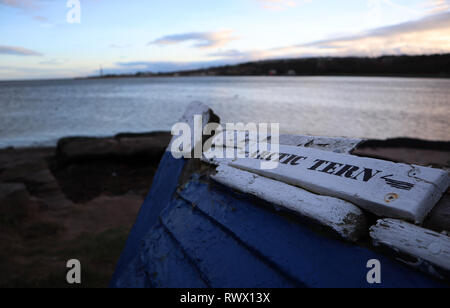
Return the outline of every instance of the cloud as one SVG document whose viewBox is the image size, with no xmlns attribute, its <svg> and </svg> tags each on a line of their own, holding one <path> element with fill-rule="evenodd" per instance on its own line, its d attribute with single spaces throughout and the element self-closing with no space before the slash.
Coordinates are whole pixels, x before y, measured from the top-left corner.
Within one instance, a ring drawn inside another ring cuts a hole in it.
<svg viewBox="0 0 450 308">
<path fill-rule="evenodd" d="M 132 46 L 132 44 L 122 44 L 124 45 L 118 44 L 113 44 L 115 43 L 111 44 L 108 46 L 109 48 L 118 49 L 128 48 Z"/>
<path fill-rule="evenodd" d="M 450 7 L 450 1 L 448 0 L 429 0 L 425 2 L 423 6 L 426 8 L 429 14 L 435 14 L 444 12 L 449 11 Z"/>
<path fill-rule="evenodd" d="M 53 58 L 51 59 L 50 59 L 39 62 L 40 65 L 49 66 L 59 66 L 69 62 L 69 59 L 57 59 Z"/>
<path fill-rule="evenodd" d="M 8 55 L 27 56 L 42 56 L 42 54 L 38 52 L 20 47 L 10 46 L 4 46 L 0 45 L 0 54 Z"/>
<path fill-rule="evenodd" d="M 392 8 L 396 9 L 409 13 L 416 15 L 420 15 L 420 11 L 414 8 L 412 8 L 409 6 L 399 4 L 391 0 L 369 0 L 369 6 L 376 7 L 378 2 L 378 5 L 384 4 Z"/>
<path fill-rule="evenodd" d="M 8 6 L 25 10 L 31 9 L 35 9 L 39 7 L 40 6 L 36 3 L 39 1 L 35 0 L 0 0 L 0 4 L 2 4 Z"/>
<path fill-rule="evenodd" d="M 255 1 L 259 2 L 264 9 L 272 10 L 276 11 L 294 7 L 299 5 L 302 4 L 309 3 L 313 0 L 257 0 Z"/>
<path fill-rule="evenodd" d="M 48 18 L 41 16 L 34 16 L 34 19 L 38 21 L 43 22 L 45 23 L 49 21 Z"/>
<path fill-rule="evenodd" d="M 215 66 L 232 65 L 250 61 L 289 58 L 330 56 L 375 56 L 388 55 L 450 53 L 450 12 L 430 16 L 417 20 L 386 27 L 377 28 L 357 34 L 337 37 L 308 43 L 263 50 L 253 50 L 243 51 L 232 49 L 208 53 L 210 60 L 191 62 L 157 61 L 146 61 L 120 62 L 116 63 L 116 67 L 105 69 L 105 73 L 114 73 L 118 74 L 133 73 L 138 71 L 165 72 L 200 69 Z"/>
<path fill-rule="evenodd" d="M 294 46 L 300 48 L 314 48 L 328 51 L 333 50 L 339 53 L 353 54 L 353 53 L 371 56 L 386 54 L 397 54 L 402 53 L 413 54 L 450 52 L 450 13 L 444 13 L 426 17 L 419 20 L 412 21 L 390 26 L 378 28 L 354 35 Z"/>
<path fill-rule="evenodd" d="M 15 66 L 0 66 L 0 80 L 28 80 L 33 79 L 66 78 L 72 78 L 82 76 L 86 76 L 90 74 L 91 70 L 87 68 L 78 67 L 74 68 L 48 67 L 37 67 Z"/>
<path fill-rule="evenodd" d="M 302 44 L 263 50 L 237 51 L 232 51 L 210 54 L 210 56 L 232 59 L 236 58 L 250 60 L 257 60 L 283 58 L 327 56 L 370 56 L 393 55 L 410 54 L 408 55 L 443 53 L 450 53 L 450 12 L 445 13 L 433 15 L 417 20 L 386 27 L 377 28 L 357 34 L 339 37 Z"/>
<path fill-rule="evenodd" d="M 242 52 L 238 50 L 233 49 L 233 50 L 218 51 L 218 52 L 208 54 L 208 56 L 212 57 L 227 58 L 243 58 L 248 57 L 248 54 L 244 52 Z"/>
<path fill-rule="evenodd" d="M 221 30 L 223 31 L 211 32 L 196 32 L 180 34 L 169 35 L 156 39 L 148 44 L 163 45 L 171 45 L 191 41 L 196 43 L 192 47 L 201 48 L 213 48 L 220 47 L 225 45 L 229 42 L 238 38 L 232 36 L 233 31 L 227 30 Z"/>
</svg>

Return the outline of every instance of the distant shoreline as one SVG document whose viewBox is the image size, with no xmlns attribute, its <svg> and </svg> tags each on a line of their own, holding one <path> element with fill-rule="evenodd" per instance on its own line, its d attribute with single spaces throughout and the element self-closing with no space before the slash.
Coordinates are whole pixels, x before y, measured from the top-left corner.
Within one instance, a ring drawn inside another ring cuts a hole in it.
<svg viewBox="0 0 450 308">
<path fill-rule="evenodd" d="M 235 65 L 227 65 L 196 69 L 190 69 L 167 72 L 158 72 L 144 71 L 123 74 L 111 73 L 103 75 L 68 78 L 54 78 L 34 79 L 0 80 L 2 82 L 41 81 L 66 80 L 88 80 L 122 78 L 172 77 L 256 77 L 261 76 L 285 77 L 289 76 L 294 77 L 379 77 L 402 78 L 430 78 L 445 79 L 450 78 L 450 54 L 435 54 L 414 56 L 407 55 L 393 56 L 389 55 L 371 58 L 367 57 L 322 57 L 267 60 L 240 63 Z"/>
<path fill-rule="evenodd" d="M 120 79 L 130 79 L 134 78 L 138 79 L 151 78 L 168 78 L 166 79 L 174 78 L 172 79 L 181 78 L 196 78 L 203 77 L 207 78 L 218 77 L 237 78 L 244 77 L 264 77 L 283 78 L 287 77 L 292 78 L 321 77 L 357 77 L 380 78 L 394 78 L 427 79 L 450 79 L 450 75 L 401 75 L 358 75 L 342 74 L 340 75 L 297 75 L 293 76 L 283 75 L 272 76 L 266 75 L 237 75 L 233 76 L 223 75 L 208 76 L 200 75 L 180 76 L 162 75 L 143 76 L 125 75 L 106 76 L 102 77 L 98 76 L 84 77 L 64 78 L 54 79 L 55 78 L 47 79 L 28 79 L 6 80 L 0 80 L 0 84 L 2 83 L 25 82 L 66 81 L 89 80 L 97 80 Z"/>
<path fill-rule="evenodd" d="M 147 77 L 175 77 L 208 76 L 237 76 L 241 77 L 248 76 L 342 76 L 381 77 L 446 78 L 450 78 L 450 54 L 435 54 L 433 55 L 407 56 L 408 55 L 394 56 L 382 56 L 373 58 L 365 57 L 320 57 L 285 59 L 269 60 L 248 62 L 234 65 L 225 65 L 199 69 L 181 70 L 169 72 L 160 72 L 142 71 L 131 74 L 116 74 L 112 73 L 99 76 L 92 76 L 87 78 Z"/>
<path fill-rule="evenodd" d="M 319 75 L 277 75 L 273 76 L 269 75 L 209 75 L 190 75 L 176 76 L 164 74 L 159 75 L 144 76 L 126 75 L 119 75 L 109 76 L 77 77 L 70 80 L 94 80 L 109 79 L 142 78 L 187 78 L 206 77 L 204 78 L 221 77 L 237 78 L 244 77 L 267 77 L 280 78 L 287 77 L 291 78 L 302 77 L 371 77 L 378 78 L 376 77 L 384 78 L 419 78 L 442 79 L 450 79 L 450 74 L 446 75 L 408 75 L 394 74 L 396 75 L 380 74 L 376 75 L 364 74 L 357 75 L 353 74 L 341 74 Z"/>
</svg>

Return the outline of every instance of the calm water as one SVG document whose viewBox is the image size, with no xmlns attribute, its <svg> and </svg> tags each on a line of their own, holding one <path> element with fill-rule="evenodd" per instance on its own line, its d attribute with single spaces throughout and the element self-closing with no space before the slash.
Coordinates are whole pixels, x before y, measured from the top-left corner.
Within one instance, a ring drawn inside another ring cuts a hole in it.
<svg viewBox="0 0 450 308">
<path fill-rule="evenodd" d="M 404 136 L 435 140 L 450 140 L 450 80 L 440 79 L 419 79 L 344 77 L 196 77 L 192 78 L 156 78 L 134 79 L 39 81 L 21 82 L 0 82 L 0 147 L 54 144 L 59 137 L 79 135 L 102 136 L 123 132 L 144 132 L 158 130 L 169 130 L 190 102 L 196 100 L 209 104 L 221 117 L 223 122 L 279 122 L 283 133 L 376 138 L 383 138 Z"/>
</svg>

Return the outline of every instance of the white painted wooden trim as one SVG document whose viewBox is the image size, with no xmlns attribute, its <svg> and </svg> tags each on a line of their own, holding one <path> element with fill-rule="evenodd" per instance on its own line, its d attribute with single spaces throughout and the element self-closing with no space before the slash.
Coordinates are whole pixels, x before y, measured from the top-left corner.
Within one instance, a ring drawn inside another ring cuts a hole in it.
<svg viewBox="0 0 450 308">
<path fill-rule="evenodd" d="M 270 170 L 261 169 L 261 159 L 268 158 L 278 159 L 277 155 L 266 154 L 260 159 L 254 158 L 246 158 L 236 159 L 230 162 L 231 166 L 290 184 L 313 192 L 346 200 L 382 217 L 400 218 L 421 223 L 429 212 L 439 200 L 450 185 L 450 178 L 447 172 L 441 170 L 412 165 L 398 164 L 392 162 L 329 152 L 314 149 L 280 145 L 280 155 L 284 156 L 280 161 L 277 168 Z M 292 157 L 297 159 L 293 164 Z"/>
<path fill-rule="evenodd" d="M 352 241 L 356 241 L 367 233 L 366 219 L 364 213 L 356 206 L 348 202 L 335 198 L 317 195 L 297 187 L 228 166 L 222 165 L 217 168 L 217 174 L 212 176 L 214 180 L 224 185 L 245 193 L 252 195 L 276 205 L 286 208 L 332 229 L 342 237 L 347 240 Z"/>
<path fill-rule="evenodd" d="M 394 250 L 417 258 L 426 261 L 450 272 L 450 237 L 400 220 L 390 219 L 383 219 L 378 221 L 377 225 L 370 227 L 370 235 L 373 240 L 375 245 L 384 245 Z"/>
</svg>

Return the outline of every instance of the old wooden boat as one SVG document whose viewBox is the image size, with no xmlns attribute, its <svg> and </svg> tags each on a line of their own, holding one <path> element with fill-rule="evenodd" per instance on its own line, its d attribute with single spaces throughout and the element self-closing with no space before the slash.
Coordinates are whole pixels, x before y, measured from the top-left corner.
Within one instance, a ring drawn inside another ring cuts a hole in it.
<svg viewBox="0 0 450 308">
<path fill-rule="evenodd" d="M 450 239 L 446 231 L 450 230 L 449 175 L 444 165 L 436 164 L 439 168 L 392 162 L 396 149 L 388 151 L 369 151 L 368 147 L 376 148 L 375 144 L 356 139 L 280 135 L 278 142 L 281 155 L 277 157 L 279 165 L 276 169 L 262 170 L 258 167 L 261 160 L 270 161 L 269 153 L 241 159 L 224 159 L 210 158 L 204 151 L 201 159 L 175 158 L 169 148 L 163 157 L 151 188 L 132 230 L 111 283 L 111 287 L 216 287 L 220 288 L 265 287 L 449 287 Z M 194 114 L 203 114 L 205 123 L 217 120 L 212 111 L 202 104 L 190 106 L 182 121 L 192 126 Z"/>
</svg>

